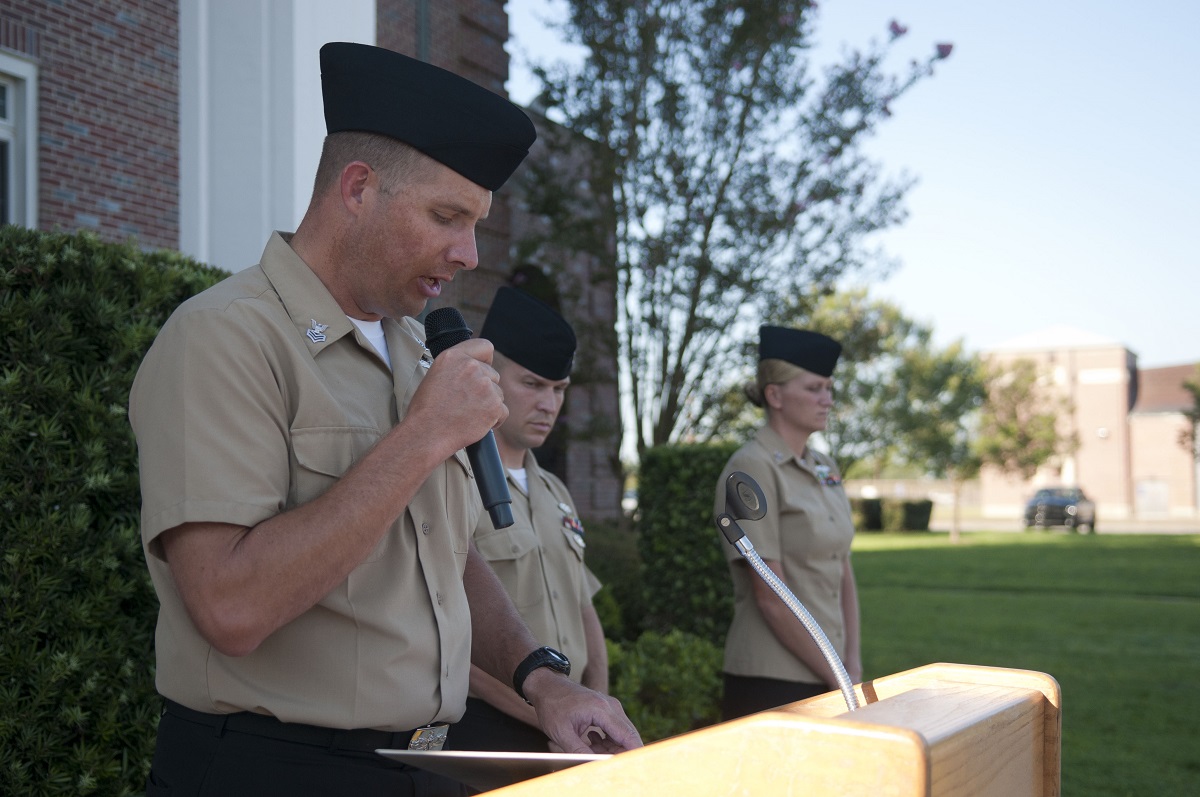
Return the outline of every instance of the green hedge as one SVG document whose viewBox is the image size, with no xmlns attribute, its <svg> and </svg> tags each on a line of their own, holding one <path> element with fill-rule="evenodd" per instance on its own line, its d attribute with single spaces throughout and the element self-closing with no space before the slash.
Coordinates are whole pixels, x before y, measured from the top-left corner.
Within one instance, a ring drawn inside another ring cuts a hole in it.
<svg viewBox="0 0 1200 797">
<path fill-rule="evenodd" d="M 710 445 L 673 445 L 652 448 L 643 455 L 639 471 L 639 548 L 642 560 L 645 611 L 643 629 L 663 633 L 676 629 L 722 644 L 732 615 L 732 587 L 722 546 L 728 544 L 714 526 L 713 505 L 717 481 L 728 459 L 737 448 L 734 444 Z"/>
<path fill-rule="evenodd" d="M 721 669 L 723 650 L 709 640 L 675 629 L 663 634 L 651 631 L 641 635 L 635 643 L 623 645 L 609 641 L 608 645 L 611 690 L 621 701 L 626 712 L 646 743 L 656 741 L 713 724 L 720 720 L 719 702 L 722 685 Z"/>
<path fill-rule="evenodd" d="M 886 531 L 890 532 L 907 531 L 929 531 L 933 502 L 927 499 L 910 500 L 868 498 L 854 498 L 850 500 L 854 526 L 859 532 Z"/>
<path fill-rule="evenodd" d="M 932 500 L 884 500 L 883 505 L 883 531 L 889 532 L 910 531 L 928 531 L 932 512 Z"/>
<path fill-rule="evenodd" d="M 623 642 L 633 642 L 640 631 L 642 612 L 642 577 L 637 542 L 637 534 L 628 518 L 615 521 L 585 520 L 586 560 L 588 566 L 604 585 L 593 601 L 607 638 Z"/>
<path fill-rule="evenodd" d="M 850 498 L 852 521 L 856 531 L 881 531 L 883 527 L 883 520 L 882 499 L 874 498 Z"/>
<path fill-rule="evenodd" d="M 4 555 L 0 567 L 0 782 L 4 795 L 140 794 L 149 765 L 160 703 L 153 686 L 153 632 L 157 607 L 140 546 L 136 449 L 126 415 L 129 388 L 140 361 L 166 317 L 185 298 L 217 281 L 224 274 L 170 252 L 145 253 L 134 246 L 104 243 L 90 235 L 49 234 L 6 225 L 0 228 L 0 326 L 7 340 L 0 350 L 0 533 Z"/>
</svg>

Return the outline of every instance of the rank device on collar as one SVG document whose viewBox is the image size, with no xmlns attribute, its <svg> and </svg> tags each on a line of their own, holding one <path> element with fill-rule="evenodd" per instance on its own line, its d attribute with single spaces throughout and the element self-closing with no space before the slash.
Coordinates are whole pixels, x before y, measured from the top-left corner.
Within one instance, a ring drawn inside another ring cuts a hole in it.
<svg viewBox="0 0 1200 797">
<path fill-rule="evenodd" d="M 311 327 L 306 333 L 307 337 L 314 343 L 320 343 L 326 341 L 326 335 L 323 333 L 328 329 L 328 325 L 319 322 L 311 318 Z"/>
</svg>

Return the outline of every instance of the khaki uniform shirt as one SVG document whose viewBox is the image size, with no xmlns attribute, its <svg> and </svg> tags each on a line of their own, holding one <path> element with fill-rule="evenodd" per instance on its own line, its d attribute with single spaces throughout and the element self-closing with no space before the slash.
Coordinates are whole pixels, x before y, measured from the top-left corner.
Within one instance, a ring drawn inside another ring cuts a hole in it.
<svg viewBox="0 0 1200 797">
<path fill-rule="evenodd" d="M 532 453 L 527 451 L 524 462 L 528 483 L 528 495 L 510 474 L 507 482 L 512 496 L 513 525 L 496 531 L 486 512 L 475 527 L 474 539 L 480 553 L 491 565 L 523 618 L 539 642 L 561 651 L 572 662 L 570 678 L 579 684 L 588 664 L 587 645 L 582 618 L 582 607 L 589 604 L 601 585 L 585 564 L 583 529 L 566 486 L 554 475 L 540 469 Z"/>
<path fill-rule="evenodd" d="M 846 651 L 846 631 L 841 603 L 844 571 L 854 532 L 849 503 L 833 460 L 810 447 L 803 458 L 797 457 L 775 431 L 765 426 L 730 458 L 717 486 L 716 513 L 725 507 L 725 480 L 732 471 L 743 471 L 758 483 L 766 497 L 767 514 L 761 521 L 739 520 L 739 524 L 762 559 L 781 562 L 784 582 L 811 614 L 842 658 Z M 734 614 L 725 645 L 724 670 L 730 674 L 819 684 L 823 680 L 787 650 L 771 630 L 754 601 L 751 580 L 761 578 L 747 565 L 735 564 L 744 557 L 721 536 L 721 544 L 729 561 L 734 587 Z"/>
<path fill-rule="evenodd" d="M 392 361 L 391 371 L 281 234 L 271 236 L 259 265 L 235 275 L 181 305 L 165 325 L 140 368 L 131 394 L 130 415 L 140 451 L 143 545 L 161 607 L 156 633 L 157 687 L 164 696 L 197 710 L 218 714 L 246 710 L 325 727 L 405 730 L 434 721 L 454 721 L 464 712 L 470 661 L 470 617 L 463 582 L 470 532 L 482 511 L 463 451 L 436 469 L 373 551 L 339 586 L 244 657 L 228 657 L 211 648 L 191 622 L 162 556 L 160 533 L 186 522 L 223 522 L 249 527 L 319 497 L 401 419 L 423 375 L 421 329 L 412 319 L 382 321 Z"/>
</svg>

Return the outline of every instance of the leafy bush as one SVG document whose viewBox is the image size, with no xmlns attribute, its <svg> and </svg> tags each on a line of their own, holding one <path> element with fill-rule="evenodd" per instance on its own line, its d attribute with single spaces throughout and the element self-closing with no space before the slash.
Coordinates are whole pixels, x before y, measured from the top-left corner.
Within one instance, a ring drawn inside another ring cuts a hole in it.
<svg viewBox="0 0 1200 797">
<path fill-rule="evenodd" d="M 722 685 L 722 650 L 711 641 L 676 629 L 663 634 L 651 631 L 641 635 L 636 642 L 625 646 L 609 641 L 609 654 L 611 691 L 618 698 L 645 742 L 656 741 L 713 724 L 720 720 L 719 701 Z"/>
<path fill-rule="evenodd" d="M 136 448 L 126 416 L 129 389 L 141 359 L 166 317 L 185 298 L 217 281 L 224 274 L 171 252 L 144 253 L 133 246 L 104 243 L 90 235 L 50 234 L 5 225 L 0 228 L 0 326 L 7 339 L 0 353 L 0 539 L 4 553 L 0 568 L 0 778 L 5 795 L 140 794 L 148 771 L 160 703 L 153 686 L 153 632 L 158 607 L 140 548 Z"/>
<path fill-rule="evenodd" d="M 654 447 L 646 452 L 640 464 L 639 491 L 640 522 L 639 545 L 642 560 L 644 604 L 648 608 L 643 620 L 644 629 L 663 633 L 675 628 L 722 645 L 732 614 L 732 588 L 722 545 L 729 545 L 714 527 L 713 506 L 716 486 L 726 462 L 738 446 L 731 444 L 711 445 L 675 445 Z"/>
</svg>

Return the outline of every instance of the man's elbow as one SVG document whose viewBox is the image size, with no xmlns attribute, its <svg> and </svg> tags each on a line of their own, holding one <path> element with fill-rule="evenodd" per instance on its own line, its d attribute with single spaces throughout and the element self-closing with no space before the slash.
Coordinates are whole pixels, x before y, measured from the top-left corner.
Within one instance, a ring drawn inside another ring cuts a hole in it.
<svg viewBox="0 0 1200 797">
<path fill-rule="evenodd" d="M 205 641 L 221 654 L 230 657 L 242 657 L 254 652 L 266 638 L 267 634 L 244 612 L 216 607 L 206 610 L 202 609 L 196 610 L 189 607 L 189 613 L 197 630 Z"/>
</svg>

